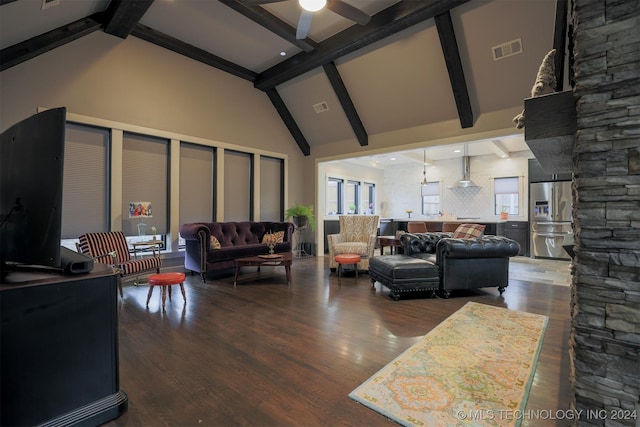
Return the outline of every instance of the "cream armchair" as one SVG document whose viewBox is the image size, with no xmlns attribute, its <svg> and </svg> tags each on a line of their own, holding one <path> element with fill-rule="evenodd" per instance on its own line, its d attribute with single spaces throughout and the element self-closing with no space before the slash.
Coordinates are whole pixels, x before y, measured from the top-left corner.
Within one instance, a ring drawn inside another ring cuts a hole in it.
<svg viewBox="0 0 640 427">
<path fill-rule="evenodd" d="M 338 266 L 335 260 L 336 255 L 349 253 L 361 255 L 362 260 L 359 264 L 359 269 L 368 271 L 370 258 L 374 255 L 379 220 L 379 216 L 375 215 L 342 215 L 339 217 L 340 233 L 327 236 L 330 260 L 329 261 L 330 268 L 333 272 Z"/>
</svg>

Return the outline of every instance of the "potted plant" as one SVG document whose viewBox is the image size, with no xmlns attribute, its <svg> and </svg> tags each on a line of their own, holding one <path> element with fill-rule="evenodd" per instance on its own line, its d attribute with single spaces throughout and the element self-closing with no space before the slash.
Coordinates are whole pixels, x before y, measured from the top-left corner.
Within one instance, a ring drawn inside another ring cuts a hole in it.
<svg viewBox="0 0 640 427">
<path fill-rule="evenodd" d="M 311 226 L 312 230 L 315 229 L 316 223 L 314 214 L 313 210 L 313 206 L 308 206 L 296 204 L 285 211 L 285 220 L 292 218 L 293 222 L 296 227 L 301 227 L 307 224 L 307 223 Z"/>
<path fill-rule="evenodd" d="M 353 214 L 356 212 L 356 205 L 354 204 L 350 204 L 348 207 L 349 210 L 348 213 Z"/>
<path fill-rule="evenodd" d="M 508 218 L 508 210 L 507 206 L 503 206 L 500 211 L 500 218 L 503 220 L 507 220 Z"/>
</svg>

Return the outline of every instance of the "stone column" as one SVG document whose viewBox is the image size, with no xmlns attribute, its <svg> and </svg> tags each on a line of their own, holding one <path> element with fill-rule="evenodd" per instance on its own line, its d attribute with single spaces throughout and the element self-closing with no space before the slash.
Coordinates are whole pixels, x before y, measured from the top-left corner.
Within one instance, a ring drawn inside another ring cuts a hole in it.
<svg viewBox="0 0 640 427">
<path fill-rule="evenodd" d="M 574 157 L 574 214 L 576 241 L 572 288 L 572 326 L 570 339 L 571 377 L 574 409 L 585 411 L 576 425 L 640 425 L 633 415 L 640 419 L 640 141 L 640 8 L 638 0 L 573 0 L 574 67 L 575 79 L 574 95 L 577 109 L 577 130 Z"/>
</svg>

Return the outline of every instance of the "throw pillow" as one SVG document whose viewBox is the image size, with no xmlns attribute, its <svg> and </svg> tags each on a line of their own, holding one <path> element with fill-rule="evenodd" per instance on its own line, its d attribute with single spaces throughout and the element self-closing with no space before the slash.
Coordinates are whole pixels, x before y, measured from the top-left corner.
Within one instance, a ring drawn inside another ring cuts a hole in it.
<svg viewBox="0 0 640 427">
<path fill-rule="evenodd" d="M 270 233 L 266 233 L 263 237 L 262 242 L 263 244 L 276 243 L 282 243 L 284 238 L 284 231 L 279 231 L 274 233 L 272 232 Z"/>
<path fill-rule="evenodd" d="M 469 239 L 478 239 L 482 237 L 484 233 L 485 225 L 475 224 L 462 224 L 452 233 L 452 238 Z"/>
<path fill-rule="evenodd" d="M 211 236 L 210 239 L 210 248 L 213 249 L 221 249 L 221 245 L 217 238 L 213 236 Z"/>
</svg>

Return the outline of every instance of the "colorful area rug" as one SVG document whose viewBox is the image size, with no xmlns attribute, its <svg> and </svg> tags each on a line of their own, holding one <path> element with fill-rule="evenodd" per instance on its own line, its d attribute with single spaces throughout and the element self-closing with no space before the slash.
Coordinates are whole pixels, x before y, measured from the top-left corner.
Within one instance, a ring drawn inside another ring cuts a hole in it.
<svg viewBox="0 0 640 427">
<path fill-rule="evenodd" d="M 519 415 L 524 409 L 533 377 L 548 318 L 544 316 L 511 310 L 477 303 L 469 302 L 431 331 L 423 338 L 350 393 L 349 397 L 399 423 L 408 426 L 451 426 L 464 425 L 483 426 L 496 426 L 520 425 Z"/>
</svg>

